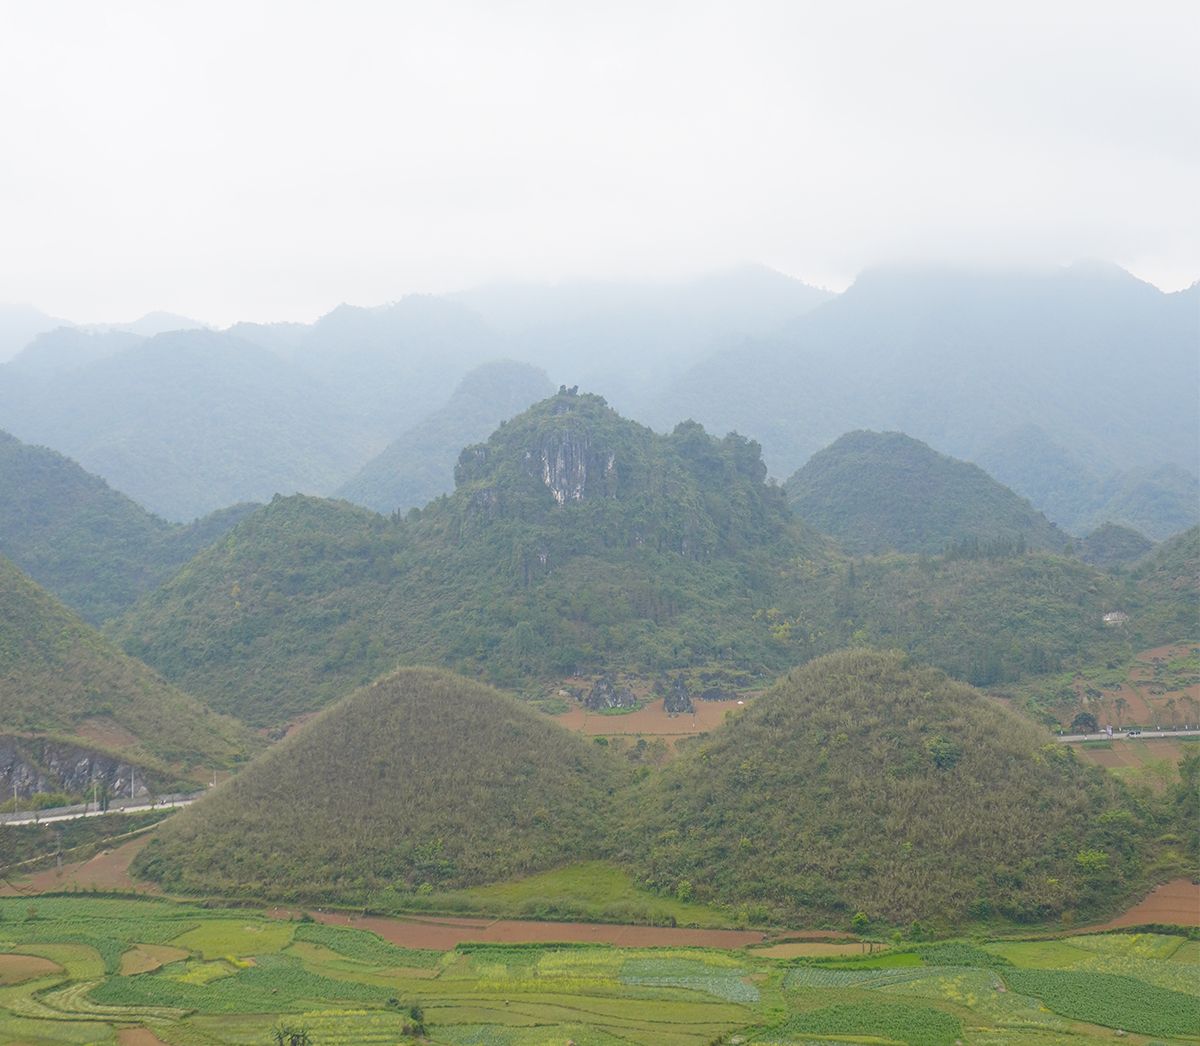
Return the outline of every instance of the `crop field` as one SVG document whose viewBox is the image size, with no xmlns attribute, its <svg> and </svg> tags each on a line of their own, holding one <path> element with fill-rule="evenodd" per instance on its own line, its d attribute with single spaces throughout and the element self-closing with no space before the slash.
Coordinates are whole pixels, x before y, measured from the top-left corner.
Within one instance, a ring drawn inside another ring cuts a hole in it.
<svg viewBox="0 0 1200 1046">
<path fill-rule="evenodd" d="M 1173 728 L 1200 724 L 1200 643 L 1186 641 L 1142 651 L 1126 663 L 1094 664 L 1069 673 L 1045 677 L 1034 683 L 1014 688 L 1030 710 L 1048 712 L 1065 730 L 1078 712 L 1091 712 L 1101 726 L 1110 725 L 1117 729 L 1133 726 Z"/>
<path fill-rule="evenodd" d="M 694 947 L 645 948 L 586 943 L 461 942 L 449 950 L 403 948 L 363 928 L 276 917 L 254 910 L 221 910 L 151 898 L 127 900 L 79 895 L 0 900 L 0 1042 L 29 1044 L 150 1043 L 191 1046 L 270 1044 L 280 1022 L 305 1029 L 313 1044 L 401 1043 L 422 1041 L 469 1046 L 620 1046 L 701 1046 L 716 1042 L 817 1046 L 828 1043 L 1013 1046 L 1110 1040 L 1121 1030 L 1124 1041 L 1140 1044 L 1200 1042 L 1200 944 L 1181 935 L 1108 933 L 1050 940 L 892 945 L 866 953 L 859 941 L 774 955 L 766 949 Z"/>
</svg>

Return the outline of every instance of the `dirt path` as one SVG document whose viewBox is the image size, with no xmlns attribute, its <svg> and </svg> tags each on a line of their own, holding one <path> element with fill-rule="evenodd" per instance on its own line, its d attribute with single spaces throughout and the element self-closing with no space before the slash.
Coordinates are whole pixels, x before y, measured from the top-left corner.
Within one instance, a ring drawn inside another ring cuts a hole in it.
<svg viewBox="0 0 1200 1046">
<path fill-rule="evenodd" d="M 117 1040 L 119 1046 L 169 1046 L 147 1028 L 124 1028 L 117 1031 Z"/>
</svg>

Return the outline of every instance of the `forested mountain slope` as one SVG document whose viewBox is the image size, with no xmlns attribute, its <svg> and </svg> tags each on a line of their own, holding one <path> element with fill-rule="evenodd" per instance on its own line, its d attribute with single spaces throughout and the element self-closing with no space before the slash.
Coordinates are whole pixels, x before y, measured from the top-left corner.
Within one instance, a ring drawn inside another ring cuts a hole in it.
<svg viewBox="0 0 1200 1046">
<path fill-rule="evenodd" d="M 407 518 L 390 520 L 345 503 L 302 498 L 277 499 L 197 558 L 114 627 L 128 649 L 224 709 L 265 724 L 321 705 L 401 662 L 447 664 L 511 684 L 621 665 L 645 670 L 720 661 L 750 672 L 773 660 L 774 640 L 756 611 L 767 605 L 784 564 L 827 560 L 826 543 L 794 521 L 778 489 L 766 484 L 757 446 L 734 436 L 717 441 L 692 424 L 663 437 L 618 416 L 598 397 L 564 391 L 498 428 L 488 442 L 464 449 L 456 471 L 457 491 Z"/>
<path fill-rule="evenodd" d="M 462 451 L 455 493 L 399 520 L 341 502 L 299 497 L 277 499 L 242 523 L 112 625 L 112 636 L 178 684 L 256 725 L 275 724 L 317 707 L 401 664 L 440 664 L 519 688 L 541 687 L 563 677 L 618 669 L 652 677 L 684 668 L 721 672 L 748 686 L 849 642 L 902 647 L 968 681 L 983 685 L 1058 668 L 1111 645 L 1174 640 L 1155 631 L 1190 611 L 1185 592 L 1142 594 L 1139 581 L 1114 578 L 1076 559 L 1022 550 L 1011 542 L 962 542 L 938 557 L 895 554 L 851 561 L 792 516 L 779 489 L 767 483 L 757 446 L 734 435 L 717 441 L 689 422 L 665 437 L 619 417 L 598 397 L 563 391 L 500 427 L 487 442 Z M 1106 630 L 1102 616 L 1115 608 L 1131 612 L 1128 628 Z"/>
<path fill-rule="evenodd" d="M 658 407 L 646 417 L 659 425 L 689 415 L 719 433 L 733 428 L 760 441 L 773 474 L 784 477 L 843 432 L 859 428 L 903 431 L 961 459 L 980 462 L 1002 481 L 1030 497 L 1042 466 L 1038 459 L 1025 460 L 1026 485 L 1016 483 L 978 455 L 1011 433 L 1034 425 L 1101 478 L 1123 470 L 1174 464 L 1193 471 L 1200 426 L 1200 360 L 1194 348 L 1200 339 L 1200 288 L 1168 295 L 1114 267 L 1091 264 L 1044 272 L 967 272 L 936 269 L 886 269 L 866 272 L 843 294 L 797 320 L 780 337 L 727 349 L 662 389 Z"/>
<path fill-rule="evenodd" d="M 214 713 L 199 702 L 171 686 L 144 665 L 133 660 L 46 593 L 8 561 L 0 557 L 0 733 L 46 734 L 77 741 L 81 746 L 117 744 L 133 758 L 153 758 L 179 766 L 228 766 L 254 748 L 250 734 L 237 722 Z"/>
<path fill-rule="evenodd" d="M 1035 508 L 974 465 L 941 455 L 925 444 L 903 434 L 859 431 L 844 435 L 814 456 L 788 480 L 785 489 L 790 506 L 800 517 L 818 529 L 837 538 L 846 550 L 859 554 L 889 551 L 938 553 L 954 542 L 973 537 L 983 540 L 1006 539 L 1029 547 L 1065 551 L 1072 542 Z"/>
<path fill-rule="evenodd" d="M 484 440 L 499 424 L 553 393 L 551 384 L 544 371 L 526 364 L 501 361 L 480 365 L 465 376 L 446 403 L 395 440 L 336 491 L 335 495 L 385 514 L 422 506 L 454 488 L 454 468 L 463 447 Z"/>
<path fill-rule="evenodd" d="M 157 586 L 208 543 L 218 539 L 257 506 L 239 504 L 186 525 L 172 524 L 149 512 L 67 458 L 48 448 L 28 445 L 0 431 L 0 554 L 8 558 L 87 620 L 96 624 L 129 607 L 140 595 Z"/>
<path fill-rule="evenodd" d="M 24 441 L 45 444 L 71 457 L 150 510 L 173 520 L 185 521 L 237 502 L 266 500 L 278 492 L 329 490 L 365 461 L 379 445 L 316 378 L 310 377 L 261 348 L 212 331 L 194 330 L 161 334 L 116 354 L 67 371 L 32 376 L 8 366 L 0 384 L 0 425 Z"/>
</svg>

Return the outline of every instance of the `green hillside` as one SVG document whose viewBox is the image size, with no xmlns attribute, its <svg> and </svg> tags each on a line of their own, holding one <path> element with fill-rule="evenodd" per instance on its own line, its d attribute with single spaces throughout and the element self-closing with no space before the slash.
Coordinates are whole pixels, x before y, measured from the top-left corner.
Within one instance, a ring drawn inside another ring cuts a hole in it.
<svg viewBox="0 0 1200 1046">
<path fill-rule="evenodd" d="M 938 557 L 892 554 L 847 562 L 789 512 L 779 489 L 767 483 L 757 446 L 736 436 L 715 440 L 689 422 L 665 437 L 619 417 L 600 398 L 563 391 L 500 427 L 487 442 L 462 452 L 455 493 L 403 518 L 386 518 L 343 502 L 279 497 L 202 554 L 111 626 L 114 638 L 183 688 L 256 725 L 273 725 L 322 706 L 400 664 L 440 664 L 516 689 L 534 689 L 568 676 L 616 671 L 652 676 L 688 668 L 721 673 L 734 685 L 757 686 L 804 660 L 849 645 L 895 646 L 979 686 L 1057 670 L 1073 662 L 1178 638 L 1175 622 L 1190 609 L 1186 593 L 1110 576 L 1074 558 L 1021 548 L 1019 539 L 962 540 Z M 1128 629 L 1105 629 L 1105 612 L 1137 609 Z"/>
<path fill-rule="evenodd" d="M 785 487 L 789 504 L 804 521 L 837 538 L 847 550 L 861 555 L 891 550 L 932 554 L 940 552 L 948 545 L 971 537 L 987 541 L 999 538 L 1022 542 L 1029 547 L 1064 550 L 1071 541 L 1025 500 L 991 478 L 979 467 L 938 453 L 927 445 L 900 432 L 854 431 L 817 453 L 789 479 Z"/>
<path fill-rule="evenodd" d="M 1105 523 L 1082 539 L 1079 544 L 1079 555 L 1087 562 L 1106 570 L 1141 558 L 1153 548 L 1153 542 L 1134 529 L 1119 524 Z"/>
<path fill-rule="evenodd" d="M 405 669 L 356 692 L 267 753 L 226 786 L 166 824 L 140 859 L 140 870 L 174 890 L 313 899 L 325 897 L 365 900 L 383 890 L 400 893 L 498 880 L 598 854 L 604 844 L 611 792 L 621 781 L 622 767 L 598 746 L 565 731 L 499 691 L 447 673 L 428 669 Z"/>
<path fill-rule="evenodd" d="M 26 444 L 0 431 L 0 552 L 93 624 L 105 620 L 132 605 L 139 595 L 157 586 L 201 548 L 220 537 L 255 507 L 244 504 L 212 514 L 187 526 L 169 523 L 149 512 L 67 458 L 48 448 Z"/>
<path fill-rule="evenodd" d="M 454 466 L 463 447 L 486 439 L 501 421 L 528 408 L 530 404 L 545 398 L 554 390 L 544 372 L 527 364 L 502 361 L 480 365 L 464 377 L 452 397 L 442 406 L 390 444 L 335 492 L 337 496 L 384 513 L 420 507 L 454 488 Z"/>
<path fill-rule="evenodd" d="M 148 757 L 180 766 L 229 765 L 247 754 L 254 744 L 239 723 L 214 713 L 123 653 L 5 560 L 0 557 L 0 733 L 49 734 L 87 746 L 118 747 L 134 759 Z"/>
<path fill-rule="evenodd" d="M 734 435 L 718 441 L 690 423 L 663 437 L 617 416 L 600 398 L 563 392 L 504 425 L 487 442 L 462 452 L 455 493 L 401 519 L 388 519 L 341 502 L 279 497 L 197 558 L 113 627 L 125 647 L 186 688 L 253 723 L 273 723 L 322 705 L 401 663 L 439 663 L 508 684 L 618 666 L 645 671 L 717 662 L 735 671 L 785 668 L 775 641 L 755 615 L 782 581 L 780 567 L 826 560 L 824 543 L 793 520 L 778 489 L 767 484 L 757 446 Z"/>
<path fill-rule="evenodd" d="M 871 920 L 949 924 L 992 916 L 1021 921 L 1044 921 L 1068 912 L 1078 919 L 1099 916 L 1138 885 L 1154 826 L 1101 771 L 1078 764 L 1068 749 L 1048 745 L 1042 732 L 995 702 L 931 669 L 911 665 L 902 654 L 855 650 L 824 657 L 792 673 L 730 722 L 642 785 L 630 803 L 619 855 L 651 885 L 701 900 L 766 905 L 777 919 L 841 918 L 862 912 Z"/>
</svg>

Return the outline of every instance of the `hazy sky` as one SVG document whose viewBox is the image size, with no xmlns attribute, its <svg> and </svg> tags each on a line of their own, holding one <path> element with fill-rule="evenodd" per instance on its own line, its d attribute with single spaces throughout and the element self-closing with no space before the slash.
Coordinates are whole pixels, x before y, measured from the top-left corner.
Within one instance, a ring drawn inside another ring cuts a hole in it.
<svg viewBox="0 0 1200 1046">
<path fill-rule="evenodd" d="M 816 283 L 841 288 L 864 266 L 895 259 L 1067 262 L 1088 256 L 1112 260 L 1169 290 L 1200 279 L 1200 15 L 1195 2 L 1015 2 L 597 2 L 256 3 L 0 0 L 0 301 L 29 302 L 71 320 L 124 320 L 156 307 L 209 320 L 311 318 L 342 300 L 366 304 L 493 279 L 664 278 L 755 260 Z"/>
</svg>

